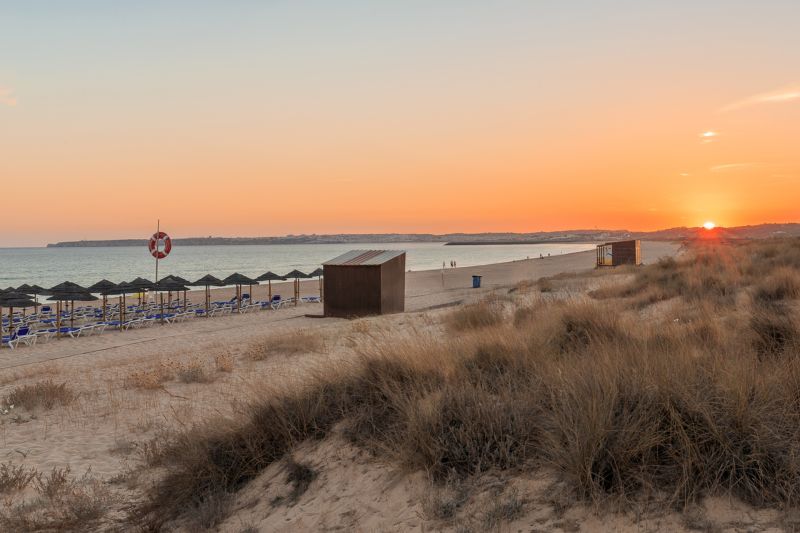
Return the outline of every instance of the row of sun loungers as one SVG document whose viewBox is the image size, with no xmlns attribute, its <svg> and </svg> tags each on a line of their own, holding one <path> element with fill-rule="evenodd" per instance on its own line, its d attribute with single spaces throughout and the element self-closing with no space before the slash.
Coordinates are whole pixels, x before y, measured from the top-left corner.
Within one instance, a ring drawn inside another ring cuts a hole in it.
<svg viewBox="0 0 800 533">
<path fill-rule="evenodd" d="M 46 341 L 56 336 L 75 338 L 101 334 L 105 331 L 119 329 L 127 330 L 148 327 L 158 323 L 165 323 L 169 324 L 184 321 L 194 317 L 212 317 L 266 310 L 276 310 L 286 305 L 295 303 L 293 298 L 284 299 L 279 295 L 274 295 L 270 301 L 250 301 L 248 294 L 239 304 L 236 298 L 227 301 L 213 302 L 207 313 L 204 306 L 197 304 L 190 304 L 185 307 L 178 302 L 163 306 L 153 303 L 126 306 L 124 313 L 124 322 L 120 322 L 123 314 L 119 304 L 106 306 L 105 317 L 102 308 L 88 306 L 76 308 L 70 312 L 62 311 L 60 318 L 60 329 L 58 325 L 59 321 L 55 311 L 51 306 L 42 306 L 38 312 L 24 316 L 15 314 L 10 325 L 6 317 L 2 317 L 2 332 L 12 329 L 13 333 L 9 335 L 3 334 L 0 346 L 6 346 L 13 349 L 19 347 L 20 343 L 29 346 L 35 345 L 39 340 Z M 320 297 L 301 297 L 303 303 L 320 303 Z"/>
</svg>

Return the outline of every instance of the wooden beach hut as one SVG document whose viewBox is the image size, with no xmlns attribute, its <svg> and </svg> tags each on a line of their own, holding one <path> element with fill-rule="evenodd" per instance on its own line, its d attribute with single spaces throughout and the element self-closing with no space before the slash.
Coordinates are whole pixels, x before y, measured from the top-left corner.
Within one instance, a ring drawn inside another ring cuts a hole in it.
<svg viewBox="0 0 800 533">
<path fill-rule="evenodd" d="M 399 250 L 352 250 L 340 256 L 323 263 L 324 315 L 336 317 L 352 317 L 403 312 L 405 299 L 405 272 L 406 252 Z"/>
<path fill-rule="evenodd" d="M 638 240 L 630 240 L 613 242 L 597 245 L 596 262 L 596 267 L 627 265 L 642 265 L 641 242 Z"/>
</svg>

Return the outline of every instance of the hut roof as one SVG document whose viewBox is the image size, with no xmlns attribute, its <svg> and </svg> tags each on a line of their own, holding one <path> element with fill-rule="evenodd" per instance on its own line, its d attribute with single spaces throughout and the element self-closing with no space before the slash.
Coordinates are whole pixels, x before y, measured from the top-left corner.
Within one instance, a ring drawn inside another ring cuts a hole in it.
<svg viewBox="0 0 800 533">
<path fill-rule="evenodd" d="M 406 253 L 402 250 L 352 250 L 322 264 L 326 266 L 369 266 L 380 265 Z"/>
</svg>

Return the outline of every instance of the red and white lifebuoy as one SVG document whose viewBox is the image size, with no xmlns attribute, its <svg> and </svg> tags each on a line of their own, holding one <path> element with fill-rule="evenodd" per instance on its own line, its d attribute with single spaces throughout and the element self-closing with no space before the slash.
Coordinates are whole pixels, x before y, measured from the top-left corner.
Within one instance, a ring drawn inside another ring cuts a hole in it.
<svg viewBox="0 0 800 533">
<path fill-rule="evenodd" d="M 164 232 L 159 231 L 151 236 L 148 247 L 152 256 L 158 259 L 163 259 L 170 253 L 172 246 L 170 237 Z M 160 244 L 163 240 L 163 250 L 160 248 Z"/>
</svg>

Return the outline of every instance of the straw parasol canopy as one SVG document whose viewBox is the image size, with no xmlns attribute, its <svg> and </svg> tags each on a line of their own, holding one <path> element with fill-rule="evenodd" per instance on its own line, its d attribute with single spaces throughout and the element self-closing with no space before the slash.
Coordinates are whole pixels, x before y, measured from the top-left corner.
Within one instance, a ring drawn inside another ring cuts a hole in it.
<svg viewBox="0 0 800 533">
<path fill-rule="evenodd" d="M 71 303 L 70 308 L 70 327 L 74 327 L 74 302 L 79 301 L 83 302 L 90 301 L 96 301 L 97 297 L 89 293 L 85 288 L 81 290 L 73 290 L 53 291 L 53 295 L 47 299 L 51 301 L 64 302 L 68 301 Z M 60 334 L 60 310 L 57 314 L 57 318 L 58 322 L 57 326 Z"/>
<path fill-rule="evenodd" d="M 172 289 L 166 289 L 169 291 L 180 292 L 184 292 L 184 308 L 187 304 L 186 293 L 188 289 L 185 285 L 191 285 L 191 282 L 179 276 L 172 275 L 168 275 L 161 279 L 157 284 L 162 284 L 165 282 L 176 283 L 184 287 L 178 290 Z M 178 302 L 180 305 L 180 296 L 178 296 Z"/>
<path fill-rule="evenodd" d="M 0 307 L 17 308 L 21 308 L 34 307 L 40 305 L 40 304 L 30 299 L 28 295 L 20 292 L 14 292 L 4 291 L 0 296 Z"/>
<path fill-rule="evenodd" d="M 87 289 L 73 282 L 66 281 L 48 289 L 48 292 L 55 294 L 60 292 L 77 291 L 82 291 L 86 293 Z"/>
<path fill-rule="evenodd" d="M 105 323 L 106 318 L 107 304 L 107 297 L 115 288 L 116 290 L 117 285 L 105 279 L 104 279 L 88 287 L 88 291 L 92 293 L 97 293 L 102 295 L 103 302 L 102 309 L 102 318 Z"/>
<path fill-rule="evenodd" d="M 16 288 L 16 292 L 22 293 L 25 295 L 34 295 L 34 302 L 38 302 L 38 295 L 44 295 L 49 294 L 49 291 L 37 285 L 32 285 L 24 284 Z"/>
<path fill-rule="evenodd" d="M 206 314 L 205 313 L 206 318 L 208 315 L 210 304 L 210 286 L 224 286 L 225 284 L 223 281 L 210 274 L 208 274 L 192 283 L 188 283 L 188 285 L 195 286 L 205 286 L 205 308 Z"/>
<path fill-rule="evenodd" d="M 91 293 L 108 294 L 115 289 L 116 289 L 117 285 L 116 284 L 105 279 L 104 279 L 87 288 L 87 291 Z"/>
<path fill-rule="evenodd" d="M 255 277 L 256 281 L 268 281 L 268 298 L 271 302 L 272 296 L 271 281 L 286 281 L 286 278 L 278 275 L 270 271 L 269 271 L 264 274 L 256 278 Z"/>
<path fill-rule="evenodd" d="M 160 320 L 163 324 L 164 318 L 164 311 L 163 292 L 179 292 L 189 290 L 183 284 L 172 278 L 168 277 L 163 279 L 158 283 L 154 285 L 154 290 L 159 292 L 160 308 Z M 169 303 L 171 304 L 171 298 Z"/>
<path fill-rule="evenodd" d="M 129 283 L 139 290 L 139 303 L 141 306 L 141 293 L 147 290 L 152 290 L 156 287 L 154 283 L 146 279 L 141 277 L 137 277 Z"/>
<path fill-rule="evenodd" d="M 29 290 L 26 294 L 41 295 L 49 295 L 50 291 L 42 287 L 35 284 L 31 285 Z"/>
<path fill-rule="evenodd" d="M 292 270 L 291 272 L 287 273 L 284 277 L 288 279 L 304 279 L 312 277 L 308 274 L 303 273 L 302 271 L 296 270 Z"/>
<path fill-rule="evenodd" d="M 208 274 L 192 283 L 187 283 L 188 285 L 197 286 L 224 286 L 226 283 L 212 275 Z"/>
<path fill-rule="evenodd" d="M 311 277 L 310 275 L 306 274 L 301 271 L 295 269 L 284 276 L 290 279 L 294 279 L 294 301 L 295 307 L 299 301 L 300 295 L 300 284 L 299 279 L 306 279 Z"/>
<path fill-rule="evenodd" d="M 191 282 L 179 276 L 172 275 L 168 275 L 161 279 L 159 283 L 160 283 L 166 280 L 170 280 L 175 281 L 183 285 L 191 285 Z"/>
<path fill-rule="evenodd" d="M 109 291 L 109 295 L 120 295 L 120 306 L 119 329 L 122 329 L 125 317 L 126 305 L 126 300 L 125 296 L 128 294 L 136 293 L 141 290 L 126 281 L 122 281 L 113 289 Z"/>
<path fill-rule="evenodd" d="M 99 299 L 87 291 L 65 291 L 63 292 L 58 292 L 49 297 L 48 300 L 53 301 L 81 301 L 79 302 L 95 301 Z"/>
<path fill-rule="evenodd" d="M 3 307 L 7 307 L 9 309 L 8 318 L 9 335 L 13 334 L 13 312 L 14 308 L 20 308 L 24 309 L 30 307 L 34 307 L 40 305 L 39 303 L 32 300 L 24 293 L 13 291 L 3 291 L 0 295 L 0 314 Z"/>
<path fill-rule="evenodd" d="M 224 285 L 236 285 L 237 289 L 237 310 L 240 310 L 241 304 L 241 285 L 249 285 L 251 296 L 252 294 L 252 285 L 260 283 L 253 279 L 238 273 L 234 273 L 223 280 Z"/>
<path fill-rule="evenodd" d="M 151 289 L 154 287 L 154 283 L 142 277 L 138 277 L 130 282 L 130 285 L 140 290 Z"/>
<path fill-rule="evenodd" d="M 320 267 L 315 270 L 308 275 L 311 277 L 317 277 L 319 282 L 319 291 L 320 301 L 322 301 L 324 292 L 323 287 L 323 283 L 322 278 L 324 275 L 324 270 Z"/>
</svg>

